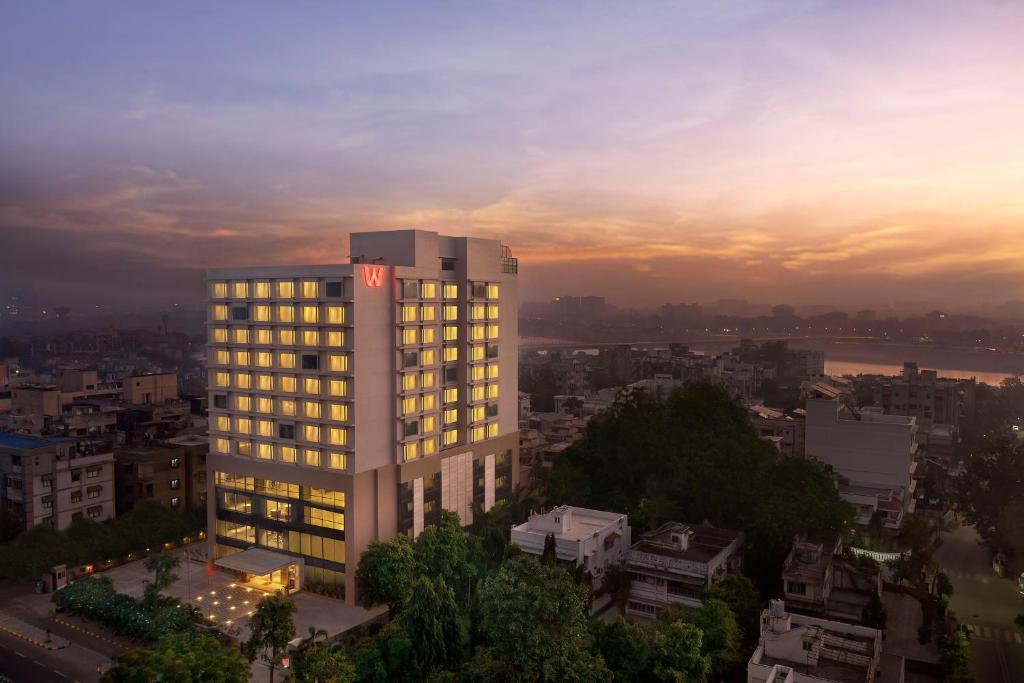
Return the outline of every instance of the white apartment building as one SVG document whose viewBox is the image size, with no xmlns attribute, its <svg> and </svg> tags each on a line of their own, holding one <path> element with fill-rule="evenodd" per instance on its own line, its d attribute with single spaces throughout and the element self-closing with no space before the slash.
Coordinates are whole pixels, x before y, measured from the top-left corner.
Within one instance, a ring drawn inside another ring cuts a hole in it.
<svg viewBox="0 0 1024 683">
<path fill-rule="evenodd" d="M 772 600 L 761 616 L 759 644 L 748 662 L 747 683 L 874 683 L 878 674 L 883 681 L 903 681 L 902 658 L 886 658 L 886 664 L 894 670 L 880 671 L 883 660 L 881 651 L 882 633 L 876 629 L 813 617 L 787 613 L 783 600 Z"/>
<path fill-rule="evenodd" d="M 582 567 L 591 575 L 595 589 L 602 585 L 609 568 L 624 563 L 630 544 L 630 529 L 626 515 L 563 505 L 546 512 L 532 515 L 528 521 L 511 529 L 511 541 L 521 547 L 524 552 L 542 556 L 547 536 L 553 533 L 555 540 L 555 553 L 558 560 Z"/>
<path fill-rule="evenodd" d="M 841 394 L 834 398 L 824 398 L 819 395 L 806 400 L 805 450 L 807 455 L 831 466 L 839 478 L 840 496 L 857 507 L 857 522 L 865 526 L 877 510 L 882 513 L 884 526 L 892 530 L 900 528 L 904 513 L 913 511 L 914 473 L 916 469 L 916 421 L 914 417 L 883 414 L 879 408 L 855 408 L 845 403 Z"/>
<path fill-rule="evenodd" d="M 438 520 L 442 509 L 455 511 L 469 524 L 476 503 L 486 510 L 511 493 L 518 479 L 517 300 L 516 259 L 497 241 L 406 230 L 350 235 L 351 264 L 217 269 L 209 272 L 208 352 L 210 447 L 208 464 L 210 536 L 214 558 L 231 556 L 230 567 L 244 573 L 246 548 L 260 548 L 252 566 L 266 567 L 266 549 L 294 559 L 303 581 L 344 586 L 347 601 L 355 601 L 354 569 L 368 543 L 402 533 L 414 535 Z"/>
</svg>

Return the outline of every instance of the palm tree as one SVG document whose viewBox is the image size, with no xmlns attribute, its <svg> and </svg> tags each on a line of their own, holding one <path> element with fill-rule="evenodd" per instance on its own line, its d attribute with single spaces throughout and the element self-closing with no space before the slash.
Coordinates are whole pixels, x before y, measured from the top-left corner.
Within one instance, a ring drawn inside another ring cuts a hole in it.
<svg viewBox="0 0 1024 683">
<path fill-rule="evenodd" d="M 153 572 L 154 576 L 152 583 L 146 589 L 146 598 L 151 601 L 155 600 L 159 593 L 175 582 L 179 578 L 173 571 L 180 565 L 180 558 L 170 553 L 162 553 L 147 558 L 144 565 L 147 570 Z"/>
<path fill-rule="evenodd" d="M 299 649 L 303 649 L 315 643 L 319 640 L 327 640 L 329 635 L 327 631 L 323 629 L 319 629 L 313 626 L 308 626 L 309 635 L 303 639 L 299 646 Z"/>
</svg>

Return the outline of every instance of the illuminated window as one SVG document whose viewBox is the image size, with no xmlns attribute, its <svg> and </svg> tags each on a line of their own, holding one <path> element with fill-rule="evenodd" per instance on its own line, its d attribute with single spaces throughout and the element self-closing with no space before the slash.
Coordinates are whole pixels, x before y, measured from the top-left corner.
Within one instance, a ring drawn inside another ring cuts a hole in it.
<svg viewBox="0 0 1024 683">
<path fill-rule="evenodd" d="M 405 461 L 415 460 L 418 456 L 418 442 L 413 442 L 411 443 L 407 443 L 403 445 L 403 457 Z"/>
<path fill-rule="evenodd" d="M 332 469 L 347 470 L 347 458 L 346 454 L 337 452 L 330 452 L 328 455 L 328 467 Z"/>
<path fill-rule="evenodd" d="M 471 381 L 477 381 L 485 379 L 485 367 L 482 365 L 476 365 L 471 367 Z"/>
<path fill-rule="evenodd" d="M 499 375 L 499 365 L 495 364 L 490 364 L 486 366 L 487 371 L 486 373 L 488 379 L 497 379 Z"/>
<path fill-rule="evenodd" d="M 218 304 L 211 307 L 211 319 L 218 321 L 224 321 L 228 320 L 228 305 Z"/>
<path fill-rule="evenodd" d="M 250 364 L 250 353 L 245 350 L 235 350 L 235 364 L 240 365 L 246 366 Z"/>
<path fill-rule="evenodd" d="M 243 434 L 250 434 L 252 429 L 251 419 L 247 418 L 240 417 L 236 419 L 236 432 Z"/>
<path fill-rule="evenodd" d="M 297 382 L 294 376 L 287 375 L 279 376 L 279 384 L 281 392 L 294 393 L 297 389 Z"/>
<path fill-rule="evenodd" d="M 443 316 L 445 321 L 453 321 L 458 319 L 458 309 L 457 305 L 450 304 L 446 304 L 444 307 Z"/>
<path fill-rule="evenodd" d="M 348 441 L 347 436 L 347 430 L 344 428 L 330 427 L 328 430 L 328 443 L 335 445 L 347 445 Z"/>
<path fill-rule="evenodd" d="M 455 444 L 458 440 L 458 429 L 450 429 L 444 431 L 442 436 L 443 446 L 449 446 Z"/>
<path fill-rule="evenodd" d="M 235 405 L 237 410 L 245 412 L 251 412 L 251 397 L 244 395 L 236 395 L 235 398 Z"/>
<path fill-rule="evenodd" d="M 278 352 L 278 364 L 280 368 L 289 369 L 294 369 L 296 366 L 296 354 L 292 352 Z"/>
<path fill-rule="evenodd" d="M 433 282 L 423 282 L 421 285 L 421 298 L 428 299 L 436 298 L 437 294 L 437 284 Z"/>
<path fill-rule="evenodd" d="M 291 399 L 279 399 L 279 408 L 282 415 L 289 416 L 296 416 L 296 402 Z"/>
<path fill-rule="evenodd" d="M 313 377 L 305 377 L 303 380 L 303 391 L 307 394 L 319 395 L 321 391 L 320 379 Z"/>
<path fill-rule="evenodd" d="M 343 512 L 338 512 L 312 507 L 306 507 L 304 511 L 304 523 L 315 526 L 339 530 L 344 530 L 344 524 L 345 516 Z"/>
<path fill-rule="evenodd" d="M 445 283 L 443 286 L 443 294 L 444 298 L 449 299 L 454 299 L 458 297 L 458 285 L 454 283 Z"/>
<path fill-rule="evenodd" d="M 273 448 L 272 444 L 266 443 L 258 443 L 257 446 L 256 457 L 262 459 L 268 459 L 268 460 L 273 458 Z"/>
<path fill-rule="evenodd" d="M 449 346 L 444 348 L 443 355 L 445 362 L 453 362 L 458 360 L 458 348 L 454 346 Z"/>
<path fill-rule="evenodd" d="M 289 304 L 282 304 L 277 306 L 277 320 L 280 322 L 294 322 L 295 318 L 294 311 L 294 306 Z"/>
<path fill-rule="evenodd" d="M 473 325 L 470 330 L 471 334 L 471 341 L 480 341 L 485 339 L 485 325 Z"/>
<path fill-rule="evenodd" d="M 488 439 L 489 438 L 495 438 L 498 434 L 498 423 L 493 422 L 485 426 Z"/>
<path fill-rule="evenodd" d="M 268 420 L 259 420 L 257 423 L 257 435 L 264 437 L 273 437 L 273 422 Z"/>
<path fill-rule="evenodd" d="M 417 387 L 417 375 L 414 373 L 406 373 L 402 375 L 402 389 L 407 391 L 410 390 L 415 390 Z"/>
<path fill-rule="evenodd" d="M 257 351 L 255 354 L 255 365 L 258 367 L 272 367 L 272 353 L 269 351 Z"/>
<path fill-rule="evenodd" d="M 458 387 L 449 387 L 444 389 L 444 393 L 443 400 L 445 404 L 454 402 L 458 400 Z"/>
<path fill-rule="evenodd" d="M 273 376 L 269 374 L 257 374 L 257 389 L 264 391 L 273 391 Z"/>
<path fill-rule="evenodd" d="M 271 307 L 268 305 L 257 305 L 253 307 L 253 317 L 255 321 L 262 322 L 269 322 L 271 319 Z"/>
<path fill-rule="evenodd" d="M 486 288 L 486 298 L 491 299 L 497 299 L 499 296 L 499 285 L 495 284 L 489 284 Z"/>
<path fill-rule="evenodd" d="M 239 281 L 232 283 L 233 298 L 247 298 L 248 294 L 248 287 L 247 282 L 243 281 Z"/>
<path fill-rule="evenodd" d="M 420 382 L 422 388 L 433 388 L 435 384 L 436 373 L 432 372 L 422 372 Z"/>
<path fill-rule="evenodd" d="M 421 396 L 421 409 L 425 411 L 429 410 L 433 410 L 436 406 L 437 397 L 435 393 L 428 393 Z"/>
<path fill-rule="evenodd" d="M 430 322 L 436 320 L 436 306 L 430 305 L 425 305 L 421 307 L 420 315 L 420 319 L 425 322 Z"/>
<path fill-rule="evenodd" d="M 319 318 L 319 308 L 315 305 L 303 305 L 301 308 L 302 318 L 302 322 L 307 323 L 317 323 Z"/>
<path fill-rule="evenodd" d="M 286 346 L 295 346 L 295 330 L 288 328 L 282 328 L 278 330 L 279 342 L 280 344 Z"/>
<path fill-rule="evenodd" d="M 254 298 L 268 298 L 270 295 L 270 283 L 265 281 L 254 283 Z"/>
<path fill-rule="evenodd" d="M 279 459 L 283 462 L 292 463 L 296 462 L 297 449 L 292 446 L 283 446 L 279 446 Z"/>
<path fill-rule="evenodd" d="M 402 328 L 402 344 L 405 345 L 417 344 L 417 328 L 412 327 L 408 328 Z"/>
<path fill-rule="evenodd" d="M 215 386 L 220 387 L 228 387 L 230 384 L 230 374 L 227 372 L 216 372 L 214 375 L 214 382 Z"/>
<path fill-rule="evenodd" d="M 417 319 L 417 307 L 414 305 L 403 305 L 401 308 L 401 318 L 402 322 L 415 322 Z"/>
<path fill-rule="evenodd" d="M 327 306 L 327 322 L 331 324 L 343 324 L 345 321 L 345 310 L 343 306 Z"/>
<path fill-rule="evenodd" d="M 344 335 L 343 331 L 337 330 L 331 330 L 326 332 L 326 344 L 330 347 L 340 347 L 344 345 Z"/>
<path fill-rule="evenodd" d="M 247 389 L 251 389 L 251 375 L 248 373 L 236 373 L 235 379 L 237 388 Z"/>
<path fill-rule="evenodd" d="M 273 400 L 268 397 L 256 397 L 256 411 L 262 413 L 273 413 Z"/>
<path fill-rule="evenodd" d="M 255 330 L 255 343 L 260 344 L 272 344 L 272 332 L 270 328 L 259 328 Z"/>
<path fill-rule="evenodd" d="M 303 437 L 305 441 L 319 443 L 320 439 L 320 427 L 317 425 L 305 424 L 303 427 Z"/>
<path fill-rule="evenodd" d="M 424 349 L 420 354 L 420 365 L 433 365 L 435 362 L 435 351 L 431 349 Z"/>
<path fill-rule="evenodd" d="M 444 341 L 456 341 L 458 338 L 458 327 L 453 325 L 445 325 L 443 329 L 443 337 Z"/>
<path fill-rule="evenodd" d="M 217 415 L 215 422 L 217 430 L 227 432 L 231 430 L 230 425 L 230 418 L 225 415 Z"/>
<path fill-rule="evenodd" d="M 486 351 L 484 345 L 472 345 L 470 348 L 470 360 L 475 361 L 484 360 Z"/>
<path fill-rule="evenodd" d="M 305 449 L 304 452 L 304 465 L 315 467 L 320 467 L 321 461 L 321 455 L 319 450 Z"/>
<path fill-rule="evenodd" d="M 291 517 L 292 504 L 290 503 L 271 500 L 265 501 L 265 518 L 283 521 L 287 520 Z"/>
<path fill-rule="evenodd" d="M 220 453 L 230 453 L 230 440 L 225 438 L 215 438 L 215 450 Z"/>
<path fill-rule="evenodd" d="M 330 415 L 330 419 L 334 421 L 348 421 L 348 407 L 346 404 L 336 403 L 329 404 Z"/>
<path fill-rule="evenodd" d="M 480 426 L 471 428 L 470 438 L 471 442 L 477 442 L 483 440 L 485 437 L 485 430 L 483 426 Z"/>
<path fill-rule="evenodd" d="M 211 342 L 216 343 L 227 343 L 228 339 L 228 332 L 226 328 L 212 328 L 211 333 Z"/>
<path fill-rule="evenodd" d="M 493 399 L 498 397 L 499 393 L 499 386 L 496 384 L 487 385 L 486 391 L 486 395 L 488 399 Z"/>
<path fill-rule="evenodd" d="M 426 344 L 431 344 L 435 342 L 436 338 L 436 328 L 429 327 L 431 328 L 423 328 L 421 331 L 421 343 Z"/>
<path fill-rule="evenodd" d="M 215 364 L 225 365 L 230 364 L 230 353 L 226 350 L 216 350 L 214 353 Z"/>
<path fill-rule="evenodd" d="M 499 325 L 495 324 L 491 324 L 487 326 L 487 339 L 496 339 L 499 335 Z"/>
<path fill-rule="evenodd" d="M 311 418 L 322 418 L 322 407 L 320 403 L 315 401 L 304 401 L 304 416 Z"/>
<path fill-rule="evenodd" d="M 406 415 L 411 414 L 417 412 L 417 401 L 415 397 L 409 397 L 402 400 L 402 412 Z"/>
<path fill-rule="evenodd" d="M 471 320 L 479 320 L 485 317 L 485 306 L 481 304 L 475 304 L 471 306 Z"/>
<path fill-rule="evenodd" d="M 251 457 L 252 453 L 252 442 L 248 441 L 239 441 L 236 445 L 236 451 L 238 455 L 247 457 Z"/>
<path fill-rule="evenodd" d="M 421 433 L 428 433 L 433 432 L 436 428 L 436 423 L 437 421 L 435 416 L 429 415 L 423 417 L 421 421 L 420 426 Z"/>
<path fill-rule="evenodd" d="M 304 280 L 302 283 L 302 296 L 305 298 L 316 298 L 318 295 L 318 282 L 314 280 Z"/>
<path fill-rule="evenodd" d="M 471 416 L 470 420 L 474 422 L 484 420 L 485 416 L 486 410 L 484 406 L 481 405 L 472 407 L 470 411 Z"/>
<path fill-rule="evenodd" d="M 328 380 L 328 394 L 331 396 L 345 396 L 347 392 L 347 382 L 344 380 L 336 379 Z"/>
<path fill-rule="evenodd" d="M 479 401 L 484 399 L 486 395 L 484 386 L 474 386 L 471 390 L 471 401 Z"/>
<path fill-rule="evenodd" d="M 227 283 L 223 282 L 216 282 L 211 284 L 211 297 L 217 299 L 223 299 L 227 298 Z"/>
<path fill-rule="evenodd" d="M 493 320 L 497 319 L 499 316 L 499 309 L 497 305 L 487 305 L 487 318 Z"/>
<path fill-rule="evenodd" d="M 453 424 L 453 423 L 457 422 L 458 417 L 458 413 L 457 409 L 446 409 L 443 414 L 443 420 L 445 425 Z"/>
<path fill-rule="evenodd" d="M 422 443 L 422 451 L 424 456 L 428 456 L 434 454 L 436 451 L 436 438 L 425 439 Z"/>
<path fill-rule="evenodd" d="M 328 369 L 331 371 L 343 372 L 348 370 L 348 356 L 341 354 L 333 354 L 328 356 Z"/>
<path fill-rule="evenodd" d="M 278 298 L 282 298 L 289 299 L 294 297 L 294 281 L 277 281 L 277 294 Z"/>
</svg>

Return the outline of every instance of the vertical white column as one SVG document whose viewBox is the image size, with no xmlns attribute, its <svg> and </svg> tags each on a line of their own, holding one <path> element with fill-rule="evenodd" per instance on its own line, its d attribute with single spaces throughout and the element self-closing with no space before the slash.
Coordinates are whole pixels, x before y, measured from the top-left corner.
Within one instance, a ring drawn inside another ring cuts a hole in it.
<svg viewBox="0 0 1024 683">
<path fill-rule="evenodd" d="M 413 533 L 414 537 L 418 536 L 423 530 L 424 526 L 424 493 L 423 478 L 416 478 L 413 482 Z"/>
<path fill-rule="evenodd" d="M 489 454 L 485 456 L 484 465 L 484 500 L 483 507 L 484 511 L 488 511 L 494 506 L 495 500 L 495 454 Z"/>
</svg>

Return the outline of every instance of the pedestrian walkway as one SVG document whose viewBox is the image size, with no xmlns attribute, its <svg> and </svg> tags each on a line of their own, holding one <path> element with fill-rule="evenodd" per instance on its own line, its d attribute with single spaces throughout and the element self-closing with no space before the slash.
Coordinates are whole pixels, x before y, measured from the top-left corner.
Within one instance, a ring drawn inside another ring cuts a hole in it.
<svg viewBox="0 0 1024 683">
<path fill-rule="evenodd" d="M 968 623 L 967 625 L 972 631 L 972 638 L 977 638 L 1000 641 L 1018 644 L 1024 644 L 1024 633 L 1019 629 L 1008 628 L 996 626 Z"/>
<path fill-rule="evenodd" d="M 24 622 L 17 618 L 5 613 L 0 613 L 0 630 L 8 634 L 47 650 L 56 650 L 68 647 L 69 641 L 61 637 L 53 635 L 45 630 Z"/>
</svg>

